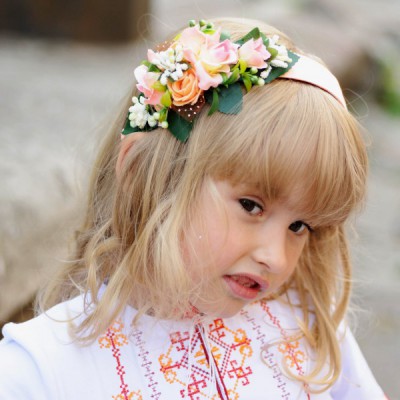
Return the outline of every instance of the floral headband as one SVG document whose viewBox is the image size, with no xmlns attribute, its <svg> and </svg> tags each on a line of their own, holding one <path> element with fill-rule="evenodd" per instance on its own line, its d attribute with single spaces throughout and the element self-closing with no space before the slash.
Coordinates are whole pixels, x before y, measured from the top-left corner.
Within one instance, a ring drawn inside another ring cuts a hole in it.
<svg viewBox="0 0 400 400">
<path fill-rule="evenodd" d="M 216 29 L 213 24 L 202 20 L 198 23 L 192 20 L 187 28 L 177 35 L 171 43 L 165 44 L 155 51 L 149 49 L 145 60 L 134 71 L 139 95 L 132 98 L 133 105 L 129 109 L 128 117 L 122 135 L 140 131 L 150 131 L 159 127 L 167 129 L 180 141 L 185 142 L 189 137 L 194 121 L 206 103 L 210 103 L 209 115 L 217 111 L 228 114 L 238 114 L 242 109 L 242 84 L 248 92 L 254 86 L 262 86 L 279 77 L 309 82 L 329 92 L 345 105 L 340 87 L 332 74 L 320 64 L 306 57 L 300 57 L 279 44 L 279 36 L 267 37 L 256 27 L 236 42 L 231 41 L 229 33 Z M 304 65 L 303 59 L 308 60 L 307 66 L 309 79 L 305 79 L 302 69 L 288 72 L 300 60 L 299 66 Z M 314 76 L 322 76 L 322 82 L 315 81 Z"/>
</svg>

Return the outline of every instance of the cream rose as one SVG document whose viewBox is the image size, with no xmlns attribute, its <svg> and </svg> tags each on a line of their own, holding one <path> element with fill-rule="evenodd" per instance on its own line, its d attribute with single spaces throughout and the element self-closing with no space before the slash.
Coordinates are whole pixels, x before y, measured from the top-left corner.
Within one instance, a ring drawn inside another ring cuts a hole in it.
<svg viewBox="0 0 400 400">
<path fill-rule="evenodd" d="M 198 87 L 198 79 L 193 67 L 184 72 L 182 78 L 176 81 L 168 81 L 167 85 L 172 97 L 172 101 L 175 106 L 183 106 L 188 104 L 192 105 L 196 104 L 200 96 L 204 91 Z"/>
</svg>

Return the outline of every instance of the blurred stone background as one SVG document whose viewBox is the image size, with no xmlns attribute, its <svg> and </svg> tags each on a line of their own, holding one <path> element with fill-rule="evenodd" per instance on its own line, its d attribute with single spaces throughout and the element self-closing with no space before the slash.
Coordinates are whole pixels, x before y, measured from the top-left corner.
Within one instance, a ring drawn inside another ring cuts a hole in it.
<svg viewBox="0 0 400 400">
<path fill-rule="evenodd" d="M 359 236 L 353 235 L 353 254 L 356 284 L 353 302 L 359 325 L 355 333 L 375 375 L 391 400 L 400 400 L 399 362 L 400 358 L 400 50 L 400 2 L 396 0 L 192 0 L 154 0 L 150 1 L 116 0 L 112 2 L 88 0 L 68 2 L 45 0 L 0 0 L 0 307 L 0 322 L 23 320 L 31 315 L 31 302 L 39 285 L 60 266 L 67 253 L 68 240 L 81 214 L 87 177 L 102 127 L 112 115 L 122 97 L 132 85 L 133 69 L 144 56 L 146 48 L 151 47 L 166 34 L 186 24 L 188 20 L 221 16 L 245 17 L 262 19 L 286 32 L 305 49 L 323 58 L 341 81 L 350 108 L 369 131 L 371 169 L 368 200 L 364 214 L 356 218 L 355 226 Z"/>
</svg>

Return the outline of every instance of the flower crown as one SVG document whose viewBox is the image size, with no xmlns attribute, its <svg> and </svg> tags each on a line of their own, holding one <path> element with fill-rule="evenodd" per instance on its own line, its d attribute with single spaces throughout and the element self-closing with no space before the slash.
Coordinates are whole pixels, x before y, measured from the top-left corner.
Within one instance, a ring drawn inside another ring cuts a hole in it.
<svg viewBox="0 0 400 400">
<path fill-rule="evenodd" d="M 274 80 L 289 70 L 298 61 L 299 56 L 279 44 L 277 35 L 268 38 L 256 27 L 236 42 L 231 41 L 229 33 L 216 29 L 212 23 L 201 20 L 197 24 L 193 19 L 187 28 L 177 35 L 171 43 L 166 43 L 155 51 L 149 49 L 145 60 L 134 71 L 139 95 L 132 98 L 133 105 L 129 109 L 128 116 L 122 134 L 126 135 L 138 131 L 149 131 L 159 127 L 168 129 L 177 139 L 183 142 L 188 139 L 195 120 L 206 102 L 210 104 L 209 115 L 217 111 L 228 114 L 236 114 L 241 111 L 243 95 L 241 85 L 249 92 L 254 85 L 261 86 Z"/>
</svg>

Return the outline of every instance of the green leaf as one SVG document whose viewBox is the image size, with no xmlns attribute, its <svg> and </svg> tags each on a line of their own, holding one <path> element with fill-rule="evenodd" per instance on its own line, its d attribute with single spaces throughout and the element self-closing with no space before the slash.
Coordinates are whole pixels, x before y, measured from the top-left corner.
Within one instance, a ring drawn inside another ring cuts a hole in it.
<svg viewBox="0 0 400 400">
<path fill-rule="evenodd" d="M 271 56 L 269 59 L 270 61 L 270 59 L 274 59 L 278 54 L 278 50 L 274 48 L 267 48 L 268 52 L 272 55 Z"/>
<path fill-rule="evenodd" d="M 159 122 L 161 122 L 166 121 L 168 114 L 168 108 L 165 107 L 163 108 L 159 111 L 160 115 Z"/>
<path fill-rule="evenodd" d="M 244 84 L 247 91 L 248 92 L 250 91 L 252 87 L 252 83 L 250 79 L 247 75 L 243 75 L 245 76 L 242 76 L 242 79 Z"/>
<path fill-rule="evenodd" d="M 231 37 L 230 32 L 226 31 L 222 31 L 220 36 L 220 40 L 221 42 L 227 39 L 230 39 Z"/>
<path fill-rule="evenodd" d="M 151 72 L 161 72 L 161 71 L 156 65 L 152 64 L 150 64 L 148 71 Z"/>
<path fill-rule="evenodd" d="M 139 132 L 149 131 L 153 130 L 157 128 L 157 126 L 153 127 L 150 127 L 150 126 L 146 124 L 144 128 L 136 127 L 131 127 L 129 118 L 127 116 L 124 128 L 122 129 L 121 134 L 126 135 L 128 135 L 132 133 Z"/>
<path fill-rule="evenodd" d="M 132 128 L 134 127 L 131 127 L 129 118 L 127 116 L 125 123 L 125 125 L 121 132 L 123 135 L 127 135 L 131 133 L 136 132 L 138 129 L 138 127 Z"/>
<path fill-rule="evenodd" d="M 245 60 L 239 59 L 240 73 L 241 74 L 243 74 L 247 68 L 247 62 Z"/>
<path fill-rule="evenodd" d="M 272 68 L 272 70 L 268 76 L 264 81 L 266 82 L 264 83 L 269 83 L 277 78 L 289 70 L 296 64 L 300 57 L 296 54 L 290 51 L 288 51 L 289 58 L 290 57 L 293 61 L 289 63 L 287 68 Z"/>
<path fill-rule="evenodd" d="M 261 34 L 261 33 L 258 27 L 257 27 L 253 29 L 243 37 L 234 43 L 241 45 L 243 45 L 243 44 L 251 39 L 257 40 L 256 39 L 260 38 Z"/>
<path fill-rule="evenodd" d="M 219 100 L 218 91 L 215 89 L 213 89 L 212 94 L 212 101 L 210 109 L 208 113 L 209 117 L 211 115 L 218 109 L 219 105 Z"/>
<path fill-rule="evenodd" d="M 238 114 L 242 108 L 243 96 L 241 86 L 238 82 L 227 87 L 221 86 L 219 94 L 219 106 L 218 108 L 220 112 L 227 114 Z"/>
<path fill-rule="evenodd" d="M 170 110 L 168 114 L 168 128 L 170 131 L 179 141 L 184 142 L 188 139 L 193 126 L 193 124 L 177 114 L 174 111 Z"/>
<path fill-rule="evenodd" d="M 265 34 L 262 32 L 260 33 L 263 43 L 266 47 L 267 49 L 269 46 L 269 38 L 267 38 Z"/>
<path fill-rule="evenodd" d="M 162 85 L 160 81 L 156 81 L 152 86 L 152 88 L 156 90 L 156 91 L 165 92 L 167 89 L 167 87 L 163 85 Z"/>
<path fill-rule="evenodd" d="M 169 108 L 170 107 L 172 102 L 171 100 L 171 96 L 169 91 L 167 89 L 161 98 L 161 104 L 165 107 Z"/>
<path fill-rule="evenodd" d="M 140 63 L 143 65 L 148 66 L 146 67 L 150 68 L 152 64 L 147 60 L 144 60 Z"/>
<path fill-rule="evenodd" d="M 234 68 L 231 72 L 231 76 L 224 82 L 223 83 L 227 85 L 229 85 L 237 81 L 240 77 L 240 73 L 238 68 Z"/>
</svg>

